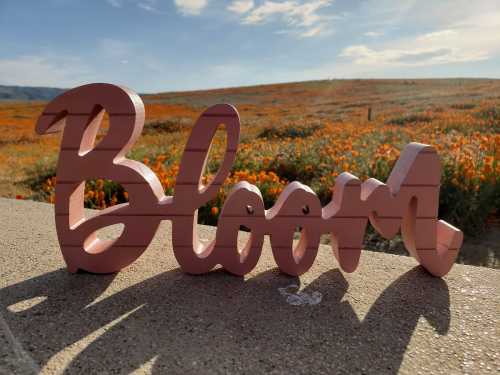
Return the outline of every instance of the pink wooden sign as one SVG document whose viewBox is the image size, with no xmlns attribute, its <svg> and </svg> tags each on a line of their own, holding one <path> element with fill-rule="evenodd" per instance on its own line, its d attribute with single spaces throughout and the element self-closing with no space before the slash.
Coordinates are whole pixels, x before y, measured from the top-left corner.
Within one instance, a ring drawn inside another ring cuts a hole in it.
<svg viewBox="0 0 500 375">
<path fill-rule="evenodd" d="M 246 275 L 256 266 L 262 251 L 264 235 L 270 235 L 273 256 L 280 269 L 289 275 L 299 275 L 307 271 L 314 262 L 322 234 L 331 234 L 333 253 L 343 271 L 353 272 L 358 265 L 367 221 L 384 237 L 390 239 L 401 230 L 405 245 L 412 256 L 433 275 L 443 276 L 452 268 L 463 239 L 462 231 L 437 218 L 441 170 L 438 154 L 431 146 L 413 142 L 405 147 L 386 184 L 374 179 L 363 182 L 349 173 L 342 173 L 336 180 L 332 202 L 323 207 L 312 189 L 298 182 L 292 182 L 283 191 L 272 208 L 266 211 L 259 188 L 245 181 L 234 186 L 221 211 L 215 240 L 207 245 L 200 244 L 197 234 L 197 209 L 215 197 L 220 187 L 228 175 L 235 159 L 239 140 L 240 124 L 238 112 L 232 105 L 220 104 L 206 109 L 195 124 L 183 154 L 173 196 L 166 196 L 156 175 L 145 164 L 124 157 L 140 135 L 144 124 L 145 110 L 141 98 L 129 89 L 108 84 L 89 84 L 66 92 L 48 104 L 35 127 L 39 134 L 55 133 L 65 126 L 57 169 L 55 216 L 59 243 L 69 271 L 75 272 L 79 269 L 97 273 L 115 272 L 132 263 L 146 250 L 162 220 L 172 220 L 172 242 L 175 255 L 183 271 L 195 274 L 206 273 L 219 264 L 235 275 Z M 85 219 L 83 207 L 85 181 L 94 178 L 115 180 L 128 191 L 129 202 L 104 209 L 95 217 Z M 200 183 L 209 148 L 217 128 L 220 123 L 224 123 L 227 134 L 227 148 L 219 170 L 208 186 Z M 123 223 L 123 233 L 114 240 L 97 239 L 96 231 L 103 227 Z M 110 128 L 105 137 L 95 146 L 95 139 L 105 110 L 109 114 Z M 237 247 L 238 230 L 242 224 L 251 230 L 247 243 L 241 251 Z M 302 228 L 299 244 L 294 247 L 293 237 L 296 227 Z"/>
</svg>

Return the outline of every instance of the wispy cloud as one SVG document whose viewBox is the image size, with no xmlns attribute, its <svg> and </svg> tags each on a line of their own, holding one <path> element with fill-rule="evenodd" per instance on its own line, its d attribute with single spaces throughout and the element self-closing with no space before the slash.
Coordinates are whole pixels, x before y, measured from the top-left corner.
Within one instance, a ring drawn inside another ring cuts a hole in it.
<svg viewBox="0 0 500 375">
<path fill-rule="evenodd" d="M 255 6 L 253 5 L 255 5 L 253 0 L 236 0 L 232 2 L 227 6 L 227 10 L 231 11 L 231 12 L 239 14 L 243 14 L 247 12 Z"/>
<path fill-rule="evenodd" d="M 384 33 L 383 32 L 371 31 L 367 31 L 369 32 L 365 32 L 364 35 L 365 36 L 372 38 L 376 38 L 384 35 Z"/>
<path fill-rule="evenodd" d="M 151 13 L 160 14 L 166 14 L 166 12 L 159 10 L 157 4 L 157 0 L 142 0 L 137 3 L 137 7 L 141 8 L 141 9 Z"/>
<path fill-rule="evenodd" d="M 157 1 L 158 0 L 129 0 L 128 2 L 135 5 L 136 6 L 141 9 L 148 12 L 158 14 L 166 14 L 166 12 L 162 11 L 158 8 Z M 117 8 L 122 8 L 126 0 L 106 0 L 112 7 Z"/>
<path fill-rule="evenodd" d="M 301 33 L 299 35 L 304 38 L 315 37 L 327 33 L 326 28 L 327 27 L 323 24 L 319 24 L 321 25 L 307 29 Z"/>
<path fill-rule="evenodd" d="M 236 0 L 227 9 L 242 16 L 241 23 L 248 25 L 256 25 L 272 21 L 283 22 L 296 34 L 302 37 L 309 37 L 318 36 L 324 34 L 330 30 L 329 23 L 334 17 L 324 14 L 324 9 L 330 6 L 334 0 L 308 0 L 300 2 L 295 0 L 277 1 L 267 0 L 255 7 L 252 0 Z"/>
<path fill-rule="evenodd" d="M 15 15 L 30 11 L 24 1 L 6 9 L 5 22 L 0 23 L 0 31 L 8 37 L 0 54 L 0 83 L 27 85 L 43 85 L 69 87 L 89 81 L 108 81 L 127 85 L 141 91 L 207 88 L 223 86 L 333 77 L 351 78 L 384 77 L 499 76 L 500 52 L 500 9 L 497 0 L 367 0 L 359 1 L 301 0 L 99 0 L 108 11 L 97 14 L 89 8 L 76 13 L 68 0 L 50 2 L 39 12 L 42 19 L 57 11 L 62 19 L 74 26 L 72 32 L 82 41 L 77 47 L 60 32 L 61 25 L 53 24 L 36 34 L 15 33 Z M 172 33 L 179 38 L 175 48 L 159 48 Z M 134 18 L 135 28 L 120 29 L 119 22 Z M 91 39 L 88 34 L 88 20 L 94 16 L 96 20 Z M 185 17 L 198 16 L 196 28 L 192 22 L 180 22 Z M 224 47 L 233 43 L 237 37 L 241 44 L 229 51 Z M 204 59 L 190 59 L 193 49 Z M 152 17 L 168 12 L 164 17 Z M 206 43 L 208 39 L 219 42 Z"/>
<path fill-rule="evenodd" d="M 353 63 L 358 65 L 387 66 L 425 66 L 483 61 L 500 54 L 500 45 L 497 37 L 500 33 L 500 12 L 472 15 L 455 21 L 451 19 L 444 23 L 446 28 L 437 29 L 428 33 L 418 34 L 412 37 L 390 39 L 390 35 L 383 41 L 372 45 L 368 44 L 353 45 L 343 49 L 338 56 L 349 59 Z"/>
<path fill-rule="evenodd" d="M 375 50 L 363 45 L 357 45 L 345 48 L 341 53 L 340 57 L 350 58 L 354 64 L 363 65 L 383 65 L 406 66 L 421 66 L 464 62 L 479 61 L 487 58 L 487 54 L 479 51 L 473 52 L 461 51 L 454 48 L 433 48 L 401 49 L 383 49 Z"/>
<path fill-rule="evenodd" d="M 179 11 L 181 13 L 185 15 L 197 15 L 201 14 L 201 13 L 208 4 L 208 0 L 174 0 L 174 3 Z"/>
<path fill-rule="evenodd" d="M 103 38 L 98 41 L 97 45 L 99 54 L 106 57 L 120 59 L 125 58 L 132 54 L 134 47 L 130 42 L 123 41 L 118 39 L 108 38 Z"/>
<path fill-rule="evenodd" d="M 0 59 L 0 77 L 2 77 L 2 84 L 37 86 L 66 87 L 72 87 L 90 81 L 95 81 L 95 77 L 91 69 L 82 62 L 79 58 L 56 55 L 45 55 L 41 56 L 27 55 L 11 58 Z"/>
<path fill-rule="evenodd" d="M 122 1 L 120 0 L 106 0 L 110 5 L 116 8 L 121 8 L 122 4 Z"/>
</svg>

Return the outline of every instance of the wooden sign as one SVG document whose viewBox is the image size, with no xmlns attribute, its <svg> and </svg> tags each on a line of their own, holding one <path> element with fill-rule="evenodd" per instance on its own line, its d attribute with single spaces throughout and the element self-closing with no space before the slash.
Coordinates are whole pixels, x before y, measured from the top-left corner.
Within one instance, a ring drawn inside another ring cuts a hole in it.
<svg viewBox="0 0 500 375">
<path fill-rule="evenodd" d="M 229 173 L 236 156 L 240 129 L 239 114 L 233 106 L 225 104 L 215 105 L 204 111 L 195 124 L 183 154 L 173 196 L 166 196 L 158 178 L 148 167 L 125 156 L 141 134 L 145 113 L 142 98 L 128 89 L 108 84 L 89 84 L 66 92 L 48 104 L 37 123 L 36 129 L 39 134 L 58 132 L 65 126 L 57 169 L 55 216 L 59 243 L 69 271 L 75 272 L 79 269 L 96 273 L 115 272 L 132 263 L 146 250 L 162 220 L 172 220 L 172 242 L 175 255 L 183 271 L 195 274 L 206 273 L 219 264 L 234 275 L 248 274 L 256 265 L 261 254 L 264 236 L 269 235 L 275 261 L 282 271 L 291 275 L 299 275 L 307 271 L 314 262 L 322 234 L 331 234 L 333 253 L 343 271 L 352 272 L 358 265 L 367 221 L 384 237 L 390 239 L 401 230 L 405 246 L 413 257 L 433 275 L 443 276 L 451 269 L 463 240 L 463 232 L 437 218 L 441 170 L 438 154 L 430 145 L 411 143 L 405 147 L 386 184 L 374 179 L 363 182 L 349 173 L 342 173 L 336 180 L 332 202 L 323 207 L 312 189 L 298 182 L 292 182 L 283 190 L 272 209 L 266 210 L 259 189 L 247 182 L 240 182 L 233 187 L 221 211 L 215 240 L 207 245 L 200 244 L 197 234 L 197 209 L 213 199 Z M 113 180 L 121 184 L 128 192 L 129 202 L 104 209 L 95 217 L 85 219 L 83 206 L 85 181 L 96 178 Z M 209 147 L 220 123 L 224 123 L 227 134 L 227 149 L 218 172 L 208 186 L 200 183 Z M 104 227 L 120 223 L 125 224 L 122 234 L 114 240 L 97 239 L 96 231 Z M 110 130 L 98 144 L 94 143 L 105 110 L 109 114 Z M 251 230 L 248 241 L 240 252 L 237 246 L 238 230 L 242 224 Z M 298 245 L 292 245 L 296 227 L 302 228 Z"/>
</svg>

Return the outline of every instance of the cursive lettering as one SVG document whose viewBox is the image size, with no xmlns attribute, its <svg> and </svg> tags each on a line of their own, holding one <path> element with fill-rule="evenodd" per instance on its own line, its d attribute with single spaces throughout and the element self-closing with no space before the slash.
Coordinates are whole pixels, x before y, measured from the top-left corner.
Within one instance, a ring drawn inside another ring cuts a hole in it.
<svg viewBox="0 0 500 375">
<path fill-rule="evenodd" d="M 115 272 L 132 263 L 146 250 L 162 220 L 172 220 L 172 244 L 177 261 L 185 272 L 196 274 L 207 272 L 219 264 L 233 274 L 242 275 L 249 273 L 256 265 L 260 257 L 265 235 L 269 235 L 274 258 L 281 271 L 291 275 L 300 275 L 311 267 L 317 255 L 321 234 L 332 235 L 332 250 L 341 268 L 352 273 L 358 265 L 365 232 L 368 222 L 384 237 L 390 239 L 401 231 L 405 246 L 413 257 L 433 275 L 443 276 L 452 268 L 463 239 L 462 231 L 437 218 L 438 210 L 441 168 L 438 155 L 431 146 L 412 142 L 405 147 L 386 184 L 374 179 L 363 181 L 348 173 L 342 173 L 336 180 L 332 201 L 324 207 L 311 189 L 299 182 L 291 182 L 282 192 L 273 207 L 266 211 L 259 188 L 247 182 L 240 182 L 233 187 L 221 210 L 215 240 L 203 246 L 196 233 L 198 208 L 214 198 L 229 173 L 236 156 L 240 129 L 239 115 L 234 107 L 225 104 L 215 105 L 204 111 L 195 124 L 182 156 L 173 196 L 166 196 L 156 175 L 147 166 L 124 157 L 141 134 L 144 122 L 144 105 L 139 96 L 128 89 L 108 84 L 89 84 L 66 92 L 48 104 L 37 123 L 38 134 L 57 132 L 65 125 L 57 169 L 55 214 L 58 238 L 64 259 L 70 271 L 75 272 L 79 269 L 99 273 Z M 92 218 L 85 219 L 83 207 L 85 181 L 94 178 L 111 179 L 123 185 L 129 195 L 129 202 L 104 209 Z M 214 178 L 205 186 L 201 182 L 209 148 L 217 128 L 222 123 L 226 126 L 227 146 L 223 160 Z M 125 225 L 122 234 L 114 240 L 102 240 L 95 235 L 98 229 L 118 223 Z M 95 141 L 105 110 L 109 114 L 110 130 L 96 146 Z M 237 245 L 238 230 L 242 225 L 250 229 L 250 237 L 241 251 Z M 297 226 L 301 228 L 299 243 L 294 247 L 293 238 Z"/>
</svg>

